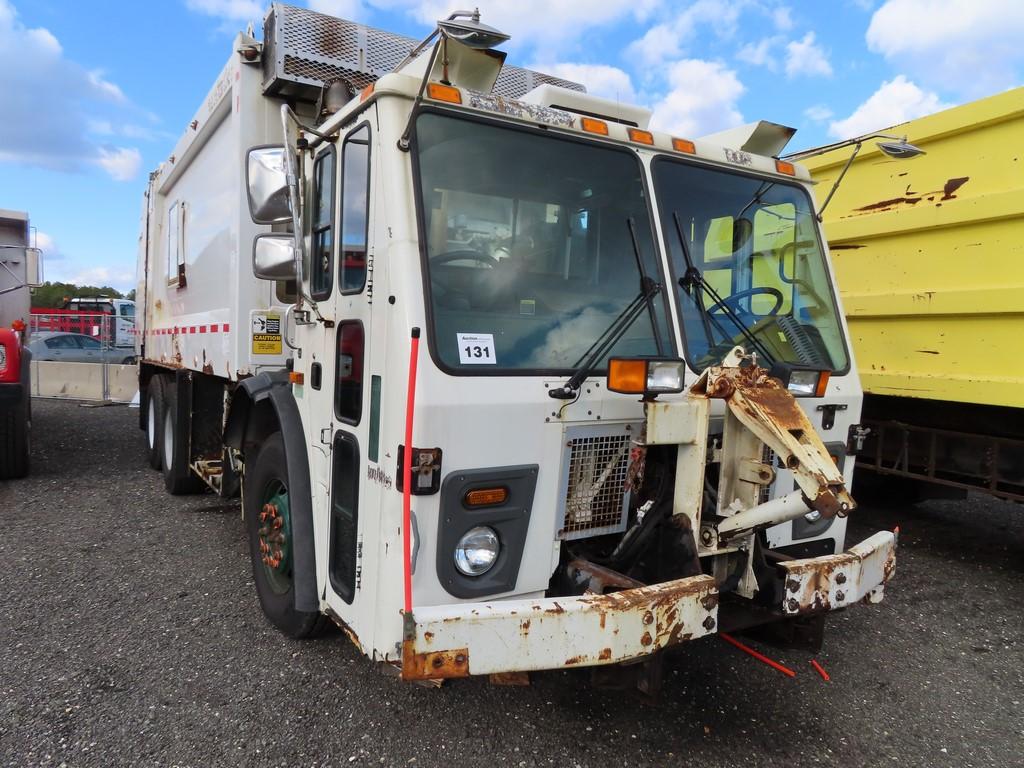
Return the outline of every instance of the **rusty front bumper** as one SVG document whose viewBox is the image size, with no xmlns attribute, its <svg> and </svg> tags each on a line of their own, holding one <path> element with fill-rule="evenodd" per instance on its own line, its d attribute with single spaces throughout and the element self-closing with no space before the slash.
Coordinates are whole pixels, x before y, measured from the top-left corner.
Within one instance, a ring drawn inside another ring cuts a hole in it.
<svg viewBox="0 0 1024 768">
<path fill-rule="evenodd" d="M 702 575 L 608 594 L 453 605 L 416 608 L 406 626 L 402 657 L 402 677 L 406 679 L 448 678 L 497 673 L 611 664 L 647 656 L 661 649 L 714 632 L 717 625 L 718 592 L 713 577 Z"/>
<path fill-rule="evenodd" d="M 896 534 L 882 530 L 841 554 L 781 562 L 780 567 L 785 571 L 785 596 L 781 607 L 786 615 L 801 615 L 833 610 L 864 600 L 871 603 L 882 601 L 885 583 L 892 577 L 895 570 Z"/>
</svg>

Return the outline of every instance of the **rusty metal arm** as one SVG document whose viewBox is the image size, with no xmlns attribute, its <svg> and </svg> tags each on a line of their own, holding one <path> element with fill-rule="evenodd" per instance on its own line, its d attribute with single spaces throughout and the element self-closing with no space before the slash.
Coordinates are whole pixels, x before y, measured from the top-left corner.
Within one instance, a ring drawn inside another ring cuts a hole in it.
<svg viewBox="0 0 1024 768">
<path fill-rule="evenodd" d="M 740 423 L 773 451 L 785 467 L 791 471 L 810 508 L 819 511 L 823 517 L 844 516 L 857 507 L 846 487 L 844 478 L 808 418 L 791 393 L 763 369 L 753 365 L 741 367 L 737 364 L 743 356 L 742 348 L 735 348 L 727 358 L 724 365 L 711 367 L 704 372 L 690 391 L 695 394 L 724 399 L 730 411 Z"/>
</svg>

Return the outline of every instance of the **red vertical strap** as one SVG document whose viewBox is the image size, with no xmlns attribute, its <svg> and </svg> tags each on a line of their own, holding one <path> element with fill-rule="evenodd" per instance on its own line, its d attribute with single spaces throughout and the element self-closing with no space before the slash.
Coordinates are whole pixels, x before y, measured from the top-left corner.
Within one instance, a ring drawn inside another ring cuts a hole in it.
<svg viewBox="0 0 1024 768">
<path fill-rule="evenodd" d="M 411 333 L 411 340 L 405 430 L 403 461 L 403 515 L 402 528 L 404 592 L 404 611 L 407 616 L 412 612 L 411 551 L 411 478 L 413 426 L 420 328 L 414 326 Z"/>
</svg>

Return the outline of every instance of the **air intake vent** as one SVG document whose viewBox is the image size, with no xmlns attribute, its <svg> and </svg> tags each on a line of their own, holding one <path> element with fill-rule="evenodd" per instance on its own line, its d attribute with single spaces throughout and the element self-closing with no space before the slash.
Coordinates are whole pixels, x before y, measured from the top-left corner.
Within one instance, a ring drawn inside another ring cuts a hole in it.
<svg viewBox="0 0 1024 768">
<path fill-rule="evenodd" d="M 294 6 L 274 3 L 265 21 L 263 58 L 264 94 L 315 102 L 324 83 L 336 79 L 346 80 L 356 92 L 393 70 L 417 44 L 417 40 Z M 533 71 L 506 65 L 502 69 L 492 92 L 506 98 L 517 99 L 538 85 L 548 84 L 585 92 L 582 85 Z"/>
<path fill-rule="evenodd" d="M 570 540 L 623 531 L 626 527 L 629 497 L 625 486 L 632 434 L 639 432 L 639 425 L 602 425 L 566 428 L 562 464 L 562 526 L 558 532 L 560 538 Z"/>
</svg>

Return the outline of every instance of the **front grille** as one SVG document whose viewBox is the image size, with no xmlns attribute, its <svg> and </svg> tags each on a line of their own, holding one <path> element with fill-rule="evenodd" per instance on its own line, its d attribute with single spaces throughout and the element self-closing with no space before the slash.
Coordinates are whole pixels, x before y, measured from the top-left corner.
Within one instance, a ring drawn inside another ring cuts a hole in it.
<svg viewBox="0 0 1024 768">
<path fill-rule="evenodd" d="M 562 526 L 558 532 L 560 538 L 569 540 L 622 531 L 626 528 L 629 497 L 626 485 L 631 435 L 638 430 L 630 425 L 601 426 L 595 427 L 573 427 L 566 430 L 563 463 Z"/>
</svg>

